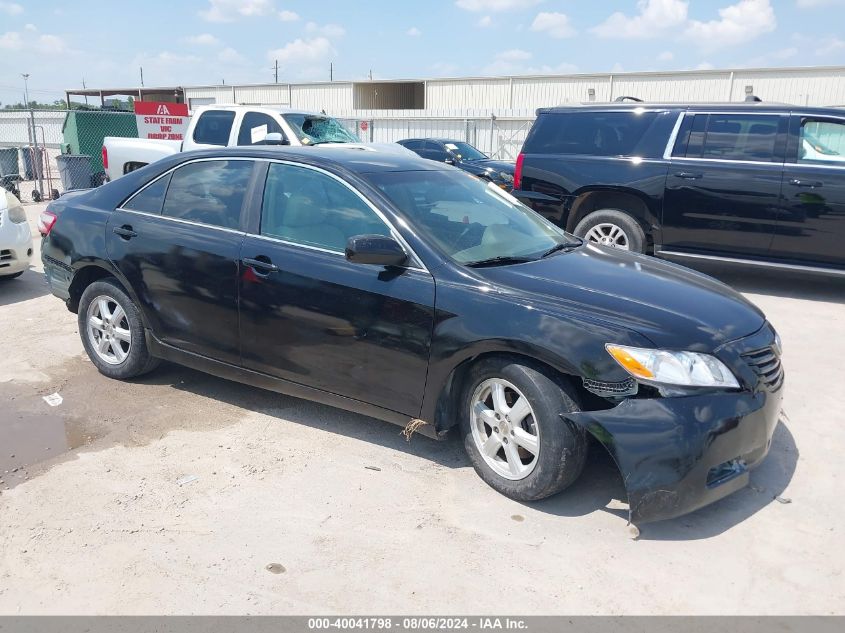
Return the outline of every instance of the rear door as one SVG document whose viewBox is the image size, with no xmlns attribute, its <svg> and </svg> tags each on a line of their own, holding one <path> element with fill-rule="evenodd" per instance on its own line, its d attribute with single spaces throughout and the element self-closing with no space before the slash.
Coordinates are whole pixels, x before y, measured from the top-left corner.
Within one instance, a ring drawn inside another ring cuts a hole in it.
<svg viewBox="0 0 845 633">
<path fill-rule="evenodd" d="M 697 112 L 687 114 L 676 143 L 667 175 L 662 222 L 662 244 L 664 250 L 706 253 L 721 255 L 766 256 L 769 250 L 777 223 L 788 119 L 787 114 Z"/>
<path fill-rule="evenodd" d="M 241 228 L 242 207 L 253 177 L 254 161 L 238 159 L 215 160 L 190 161 L 161 177 L 134 195 L 112 214 L 106 231 L 108 256 L 134 290 L 146 322 L 161 341 L 178 348 L 236 364 L 240 362 L 238 338 L 238 287 L 239 253 L 244 234 Z"/>
<path fill-rule="evenodd" d="M 348 237 L 361 234 L 392 235 L 392 228 L 356 190 L 335 176 L 313 167 L 272 161 L 269 166 L 263 198 L 260 226 L 247 236 L 241 248 L 243 270 L 240 280 L 241 311 L 240 328 L 244 367 L 412 416 L 419 415 L 427 373 L 434 305 L 434 279 L 418 262 L 399 269 L 349 263 L 343 254 Z"/>
<path fill-rule="evenodd" d="M 794 114 L 791 118 L 787 160 L 784 171 L 782 194 L 782 211 L 771 249 L 771 258 L 793 261 L 798 264 L 845 267 L 845 117 L 814 116 Z"/>
</svg>

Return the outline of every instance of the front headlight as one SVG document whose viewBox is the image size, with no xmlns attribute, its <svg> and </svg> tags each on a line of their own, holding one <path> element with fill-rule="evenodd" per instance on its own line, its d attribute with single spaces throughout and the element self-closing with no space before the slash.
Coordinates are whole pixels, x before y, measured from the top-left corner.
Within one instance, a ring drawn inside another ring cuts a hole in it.
<svg viewBox="0 0 845 633">
<path fill-rule="evenodd" d="M 507 172 L 499 172 L 499 178 L 503 181 L 512 184 L 514 179 L 513 174 L 511 174 Z"/>
<path fill-rule="evenodd" d="M 27 220 L 26 214 L 22 206 L 19 204 L 9 208 L 9 217 L 11 222 L 17 224 L 21 224 L 26 222 Z"/>
<path fill-rule="evenodd" d="M 723 363 L 712 355 L 686 351 L 671 351 L 606 344 L 606 350 L 627 372 L 640 381 L 652 384 L 700 387 L 740 388 L 737 379 Z"/>
</svg>

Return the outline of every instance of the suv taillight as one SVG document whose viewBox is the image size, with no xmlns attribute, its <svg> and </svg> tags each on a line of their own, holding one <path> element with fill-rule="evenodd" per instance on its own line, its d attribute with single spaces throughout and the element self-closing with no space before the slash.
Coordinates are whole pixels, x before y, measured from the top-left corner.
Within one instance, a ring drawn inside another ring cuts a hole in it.
<svg viewBox="0 0 845 633">
<path fill-rule="evenodd" d="M 524 155 L 521 151 L 516 158 L 515 168 L 513 184 L 513 189 L 517 190 L 521 189 L 522 172 L 524 159 Z"/>
<path fill-rule="evenodd" d="M 103 167 L 104 169 L 108 169 L 109 165 L 108 164 L 108 152 L 107 148 L 104 144 L 102 147 L 102 161 Z"/>
<path fill-rule="evenodd" d="M 43 237 L 48 235 L 54 226 L 57 220 L 56 214 L 48 210 L 41 213 L 38 220 L 38 224 L 37 224 L 39 232 Z"/>
</svg>

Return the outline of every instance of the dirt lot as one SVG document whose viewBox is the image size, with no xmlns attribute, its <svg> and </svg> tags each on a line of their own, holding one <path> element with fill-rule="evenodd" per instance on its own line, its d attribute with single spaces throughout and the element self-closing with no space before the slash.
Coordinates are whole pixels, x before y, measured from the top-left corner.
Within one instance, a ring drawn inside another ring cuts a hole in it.
<svg viewBox="0 0 845 633">
<path fill-rule="evenodd" d="M 23 277 L 0 288 L 0 614 L 21 613 L 336 613 L 845 614 L 842 456 L 845 451 L 845 416 L 842 412 L 845 347 L 845 286 L 842 282 L 759 274 L 719 272 L 764 309 L 783 337 L 788 382 L 784 416 L 769 457 L 752 476 L 752 486 L 716 504 L 681 519 L 645 526 L 639 540 L 628 539 L 623 486 L 608 457 L 596 449 L 582 479 L 567 492 L 541 503 L 519 504 L 497 494 L 476 477 L 455 438 L 439 443 L 421 436 L 406 444 L 397 427 L 357 415 L 236 384 L 170 365 L 135 383 L 120 383 L 101 377 L 83 355 L 74 316 L 45 290 L 38 261 Z M 41 397 L 58 391 L 63 403 L 52 408 Z"/>
</svg>

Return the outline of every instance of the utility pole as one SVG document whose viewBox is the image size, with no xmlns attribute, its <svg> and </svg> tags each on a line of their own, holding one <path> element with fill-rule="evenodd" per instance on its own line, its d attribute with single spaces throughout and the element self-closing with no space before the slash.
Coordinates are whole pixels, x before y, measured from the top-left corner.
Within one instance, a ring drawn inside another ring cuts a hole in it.
<svg viewBox="0 0 845 633">
<path fill-rule="evenodd" d="M 370 82 L 372 79 L 372 71 L 370 68 L 368 75 Z"/>
<path fill-rule="evenodd" d="M 143 71 L 143 67 L 140 67 L 140 79 L 141 87 L 144 87 L 144 80 Z"/>
<path fill-rule="evenodd" d="M 330 62 L 330 82 L 334 81 L 333 80 L 333 62 Z"/>
<path fill-rule="evenodd" d="M 86 90 L 87 88 L 86 83 L 84 77 L 83 77 L 82 81 L 83 89 Z M 87 94 L 85 94 L 84 97 L 86 106 L 88 105 Z"/>
<path fill-rule="evenodd" d="M 275 83 L 278 83 L 278 59 L 275 60 L 274 71 Z"/>
</svg>

